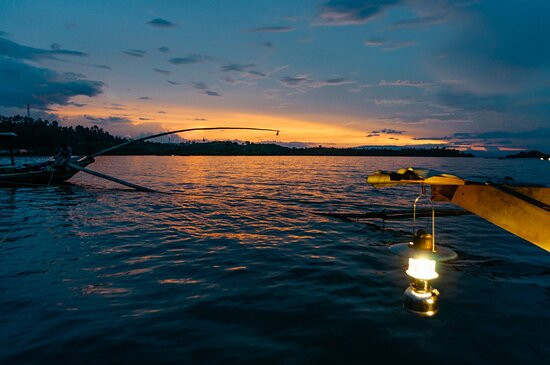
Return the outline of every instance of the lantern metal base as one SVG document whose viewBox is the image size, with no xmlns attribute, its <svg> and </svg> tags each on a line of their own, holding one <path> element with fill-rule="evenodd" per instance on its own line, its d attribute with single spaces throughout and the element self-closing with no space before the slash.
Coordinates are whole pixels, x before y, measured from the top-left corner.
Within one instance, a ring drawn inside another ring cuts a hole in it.
<svg viewBox="0 0 550 365">
<path fill-rule="evenodd" d="M 425 290 L 417 290 L 415 286 L 413 282 L 406 290 L 404 293 L 403 305 L 406 310 L 419 315 L 429 317 L 435 315 L 439 309 L 439 293 L 436 289 L 432 289 L 427 282 L 426 285 Z"/>
<path fill-rule="evenodd" d="M 388 247 L 391 252 L 399 256 L 408 258 L 409 257 L 414 257 L 418 254 L 419 250 L 417 250 L 412 247 L 412 243 L 408 242 L 402 243 L 394 244 Z M 453 260 L 458 257 L 457 253 L 453 250 L 447 247 L 437 246 L 437 252 L 429 252 L 430 257 L 435 260 L 439 262 L 443 262 Z"/>
</svg>

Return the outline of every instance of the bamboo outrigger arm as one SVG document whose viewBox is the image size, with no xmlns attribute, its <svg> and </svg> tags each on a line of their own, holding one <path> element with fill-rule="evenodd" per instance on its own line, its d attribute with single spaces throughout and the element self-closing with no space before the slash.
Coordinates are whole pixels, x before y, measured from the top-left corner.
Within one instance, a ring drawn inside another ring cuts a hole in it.
<svg viewBox="0 0 550 365">
<path fill-rule="evenodd" d="M 412 168 L 405 168 L 395 172 L 379 171 L 367 177 L 367 182 L 375 187 L 384 187 L 402 184 L 421 184 L 430 185 L 432 201 L 451 202 L 524 239 L 550 252 L 550 188 L 539 186 L 532 186 L 516 185 L 510 180 L 495 183 L 470 181 L 459 177 L 431 170 Z"/>
</svg>

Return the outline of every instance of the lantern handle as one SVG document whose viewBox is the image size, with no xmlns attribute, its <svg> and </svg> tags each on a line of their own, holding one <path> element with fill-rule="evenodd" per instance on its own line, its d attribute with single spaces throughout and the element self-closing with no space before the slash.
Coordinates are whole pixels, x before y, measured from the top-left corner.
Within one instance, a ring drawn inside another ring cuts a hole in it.
<svg viewBox="0 0 550 365">
<path fill-rule="evenodd" d="M 426 193 L 426 188 L 424 183 L 421 183 L 421 194 L 414 200 L 413 209 L 413 237 L 416 233 L 416 207 L 418 202 L 422 197 L 426 197 L 429 201 L 431 206 L 432 214 L 432 252 L 435 252 L 435 211 L 434 207 L 433 202 L 428 196 Z"/>
</svg>

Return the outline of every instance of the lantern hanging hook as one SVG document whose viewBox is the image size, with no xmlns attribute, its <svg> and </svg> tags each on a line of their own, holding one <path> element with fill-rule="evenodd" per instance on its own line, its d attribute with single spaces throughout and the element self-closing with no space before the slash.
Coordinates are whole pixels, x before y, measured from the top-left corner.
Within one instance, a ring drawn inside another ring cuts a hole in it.
<svg viewBox="0 0 550 365">
<path fill-rule="evenodd" d="M 416 207 L 419 200 L 423 197 L 427 198 L 430 203 L 432 214 L 432 233 L 431 231 L 432 237 L 432 252 L 435 252 L 435 211 L 432 199 L 428 197 L 427 193 L 426 192 L 426 187 L 424 183 L 421 183 L 421 192 L 419 196 L 414 200 L 413 209 L 413 237 L 416 233 Z"/>
</svg>

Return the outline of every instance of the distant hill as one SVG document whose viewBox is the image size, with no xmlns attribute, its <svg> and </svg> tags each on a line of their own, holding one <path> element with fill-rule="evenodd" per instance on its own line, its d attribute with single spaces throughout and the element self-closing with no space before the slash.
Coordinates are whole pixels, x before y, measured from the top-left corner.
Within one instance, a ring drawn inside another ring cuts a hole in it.
<svg viewBox="0 0 550 365">
<path fill-rule="evenodd" d="M 410 156 L 433 157 L 472 157 L 474 156 L 454 149 L 439 148 L 425 149 L 388 147 L 389 148 L 330 148 L 321 146 L 310 148 L 285 147 L 275 144 L 253 143 L 248 142 L 242 143 L 227 141 L 221 141 L 202 143 L 193 142 L 179 143 L 161 143 L 148 141 L 135 143 L 113 151 L 111 154 L 122 155 L 276 155 L 323 156 Z M 128 140 L 120 137 L 113 136 L 97 126 L 89 127 L 78 126 L 74 127 L 62 127 L 55 121 L 49 121 L 18 116 L 10 117 L 0 116 L 0 132 L 13 132 L 18 135 L 13 141 L 13 146 L 16 150 L 23 149 L 30 155 L 42 156 L 55 154 L 58 148 L 64 144 L 71 146 L 75 155 L 86 155 L 123 142 Z M 6 148 L 2 146 L 0 150 Z"/>
<path fill-rule="evenodd" d="M 548 154 L 543 153 L 539 151 L 521 151 L 521 152 L 514 154 L 509 155 L 504 158 L 510 159 L 523 158 L 535 158 L 539 159 L 541 158 L 545 159 L 549 159 L 550 155 Z"/>
</svg>

